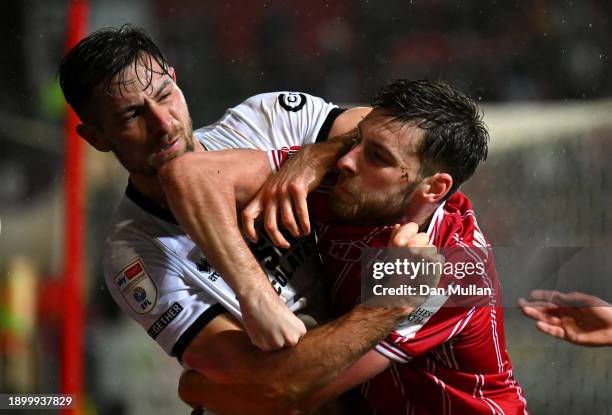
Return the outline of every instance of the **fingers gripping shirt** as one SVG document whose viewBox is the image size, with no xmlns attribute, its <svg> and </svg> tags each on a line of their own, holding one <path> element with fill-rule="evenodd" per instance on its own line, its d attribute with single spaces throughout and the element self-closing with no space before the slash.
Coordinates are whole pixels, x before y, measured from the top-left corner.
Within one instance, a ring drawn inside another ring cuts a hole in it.
<svg viewBox="0 0 612 415">
<path fill-rule="evenodd" d="M 107 234 L 104 267 L 106 282 L 113 297 L 123 310 L 139 323 L 168 354 L 180 357 L 184 349 L 206 323 L 226 310 L 240 320 L 240 309 L 234 293 L 174 219 L 170 212 L 155 205 L 129 185 L 125 196 L 115 214 Z M 193 132 L 207 149 L 250 148 L 269 150 L 294 147 L 313 142 L 319 137 L 326 137 L 333 120 L 339 113 L 336 107 L 319 98 L 300 93 L 281 92 L 258 95 L 231 109 L 216 123 Z M 320 307 L 312 299 L 323 300 L 318 258 L 314 255 L 314 241 L 309 238 L 293 241 L 291 250 L 279 249 L 273 245 L 264 232 L 260 232 L 260 242 L 249 245 L 275 290 L 293 311 L 305 312 L 316 317 Z"/>
</svg>

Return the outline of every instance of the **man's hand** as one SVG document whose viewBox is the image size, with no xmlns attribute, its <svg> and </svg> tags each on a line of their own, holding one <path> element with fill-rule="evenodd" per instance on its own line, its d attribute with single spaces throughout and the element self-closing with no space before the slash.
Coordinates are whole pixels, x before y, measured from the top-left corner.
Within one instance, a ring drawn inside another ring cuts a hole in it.
<svg viewBox="0 0 612 415">
<path fill-rule="evenodd" d="M 417 223 L 411 222 L 402 225 L 396 224 L 389 240 L 388 246 L 391 248 L 403 248 L 401 256 L 403 260 L 405 257 L 414 263 L 431 264 L 438 263 L 444 264 L 444 258 L 438 254 L 437 248 L 432 244 L 430 244 L 428 235 L 424 232 L 419 232 L 419 227 Z M 430 273 L 426 271 L 421 273 L 410 280 L 411 284 L 419 291 L 421 285 L 426 285 L 431 288 L 437 287 L 441 277 L 441 273 L 437 271 Z M 426 301 L 427 297 L 422 295 L 416 295 L 408 298 L 408 304 L 416 308 Z"/>
<path fill-rule="evenodd" d="M 368 107 L 355 107 L 345 111 L 336 118 L 329 132 L 329 139 L 323 142 L 305 146 L 292 157 L 285 162 L 277 174 L 269 178 L 252 201 L 242 212 L 242 218 L 243 228 L 247 236 L 255 243 L 258 238 L 255 230 L 254 221 L 263 214 L 264 227 L 274 244 L 287 249 L 290 245 L 278 229 L 278 216 L 280 212 L 281 222 L 294 237 L 304 236 L 310 234 L 310 224 L 306 200 L 308 193 L 318 187 L 325 174 L 335 168 L 337 160 L 343 155 L 355 144 L 357 136 L 356 126 L 372 109 Z"/>
<path fill-rule="evenodd" d="M 277 219 L 280 210 L 281 222 L 294 237 L 304 236 L 310 234 L 310 224 L 306 200 L 308 193 L 317 187 L 328 170 L 333 167 L 333 163 L 328 163 L 321 153 L 327 151 L 326 146 L 310 145 L 304 147 L 285 162 L 278 173 L 269 177 L 255 197 L 242 212 L 242 221 L 245 232 L 252 241 L 256 242 L 258 238 L 255 228 L 255 220 L 263 213 L 264 227 L 274 244 L 287 249 L 290 245 L 278 229 Z"/>
<path fill-rule="evenodd" d="M 612 305 L 596 297 L 582 293 L 576 292 L 566 294 L 555 291 L 541 290 L 535 290 L 531 292 L 529 300 L 519 299 L 518 304 L 524 315 L 533 319 L 537 322 L 536 327 L 545 334 L 583 346 L 599 346 L 612 345 Z"/>
<path fill-rule="evenodd" d="M 255 228 L 255 222 L 263 213 L 264 227 L 274 244 L 283 248 L 291 246 L 278 229 L 278 216 L 280 212 L 282 225 L 295 237 L 305 236 L 309 234 L 311 229 L 306 199 L 309 192 L 318 187 L 326 173 L 331 171 L 335 168 L 337 160 L 354 145 L 356 137 L 356 129 L 321 143 L 304 146 L 292 157 L 285 161 L 277 174 L 270 176 L 250 203 L 242 212 L 242 222 L 245 233 L 253 242 L 257 242 L 258 238 Z"/>
<path fill-rule="evenodd" d="M 440 279 L 443 262 L 443 257 L 437 253 L 437 248 L 429 243 L 427 234 L 418 232 L 419 226 L 415 223 L 409 223 L 402 225 L 395 225 L 389 239 L 388 246 L 382 257 L 368 263 L 373 266 L 382 264 L 384 268 L 372 269 L 374 280 L 368 281 L 368 285 L 362 293 L 365 305 L 372 306 L 380 306 L 401 307 L 413 310 L 427 300 L 427 295 L 421 295 L 422 286 L 437 287 Z M 417 264 L 417 268 L 412 268 L 409 264 Z M 415 273 L 407 273 L 407 269 Z"/>
<path fill-rule="evenodd" d="M 248 296 L 241 299 L 240 304 L 243 321 L 246 330 L 252 343 L 261 350 L 266 351 L 276 350 L 285 347 L 294 347 L 306 333 L 306 328 L 303 322 L 287 309 L 286 305 L 282 302 L 279 296 L 273 290 L 263 289 L 256 295 Z"/>
<path fill-rule="evenodd" d="M 396 224 L 391 235 L 390 236 L 388 246 L 390 247 L 405 248 L 436 248 L 429 243 L 427 234 L 423 232 L 418 232 L 419 227 L 417 223 L 411 222 L 403 225 Z"/>
</svg>

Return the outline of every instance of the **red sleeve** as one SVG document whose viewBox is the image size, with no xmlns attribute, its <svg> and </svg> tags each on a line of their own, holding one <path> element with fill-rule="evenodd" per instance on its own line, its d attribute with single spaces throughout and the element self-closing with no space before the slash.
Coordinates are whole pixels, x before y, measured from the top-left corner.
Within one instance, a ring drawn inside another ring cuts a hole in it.
<svg viewBox="0 0 612 415">
<path fill-rule="evenodd" d="M 437 295 L 429 296 L 426 302 L 410 314 L 405 322 L 400 325 L 382 342 L 376 347 L 377 351 L 396 361 L 407 362 L 411 357 L 422 355 L 448 341 L 462 331 L 470 321 L 478 307 L 494 305 L 498 294 L 498 285 L 489 245 L 478 227 L 469 199 L 460 192 L 449 198 L 444 208 L 444 214 L 431 239 L 445 258 L 445 271 L 438 286 L 447 289 L 451 285 L 463 287 L 473 286 L 480 289 L 490 287 L 493 294 L 463 295 Z M 469 262 L 472 270 L 480 263 L 484 272 L 467 275 L 456 266 L 461 263 L 464 268 Z"/>
<path fill-rule="evenodd" d="M 293 156 L 296 152 L 300 150 L 301 146 L 292 146 L 288 147 L 283 147 L 280 149 L 271 150 L 267 151 L 267 155 L 273 172 L 277 172 L 285 161 L 289 158 Z"/>
<path fill-rule="evenodd" d="M 441 307 L 434 311 L 428 307 L 418 307 L 409 317 L 408 321 L 402 324 L 377 346 L 376 350 L 393 360 L 405 363 L 413 357 L 422 355 L 437 347 L 450 339 L 462 330 L 470 320 L 475 310 L 475 307 L 469 309 L 454 307 Z"/>
</svg>

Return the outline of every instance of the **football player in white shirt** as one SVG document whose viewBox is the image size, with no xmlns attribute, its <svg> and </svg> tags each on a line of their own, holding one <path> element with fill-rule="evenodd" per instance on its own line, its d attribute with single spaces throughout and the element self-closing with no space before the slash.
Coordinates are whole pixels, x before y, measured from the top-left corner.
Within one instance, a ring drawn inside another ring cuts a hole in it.
<svg viewBox="0 0 612 415">
<path fill-rule="evenodd" d="M 308 305 L 301 297 L 311 286 L 299 287 L 280 297 L 271 284 L 293 286 L 284 272 L 288 267 L 296 274 L 308 271 L 308 260 L 294 261 L 282 253 L 269 254 L 272 246 L 254 246 L 262 249 L 261 265 L 269 272 L 267 276 L 249 250 L 237 227 L 236 210 L 227 208 L 236 202 L 245 204 L 270 173 L 269 163 L 260 163 L 245 174 L 244 154 L 266 161 L 266 153 L 251 150 L 206 152 L 231 146 L 221 135 L 207 137 L 206 129 L 193 135 L 186 101 L 176 83 L 174 69 L 168 65 L 159 49 L 143 31 L 125 25 L 119 29 L 108 28 L 92 33 L 67 53 L 59 67 L 60 84 L 65 97 L 82 122 L 77 128 L 78 134 L 99 151 L 112 152 L 129 173 L 128 190 L 110 227 L 105 258 L 105 274 L 108 287 L 117 303 L 148 332 L 164 350 L 219 384 L 236 383 L 242 385 L 245 410 L 274 413 L 335 378 L 388 334 L 415 306 L 367 308 L 360 305 L 338 319 L 306 333 L 303 323 L 289 312 L 282 298 L 295 310 Z M 181 155 L 195 155 L 202 164 L 202 189 L 210 189 L 206 205 L 194 207 L 206 212 L 206 220 L 198 222 L 198 235 L 206 235 L 193 242 L 170 213 L 158 172 L 164 164 Z M 313 97 L 289 93 L 271 98 L 269 104 L 283 116 L 295 116 L 299 135 L 315 139 L 335 107 Z M 327 126 L 330 136 L 344 133 L 342 126 L 356 124 L 349 118 L 363 116 L 359 110 L 343 112 Z M 254 275 L 252 286 L 241 284 L 241 291 L 230 291 L 243 274 Z M 252 142 L 254 148 L 273 150 L 276 143 Z M 406 235 L 407 243 L 423 235 L 411 233 Z M 262 349 L 277 349 L 284 346 L 296 346 L 270 352 L 259 350 L 253 344 Z M 217 284 L 203 283 L 204 279 L 224 282 Z M 338 141 L 331 146 L 345 146 L 348 142 Z M 351 347 L 340 347 L 351 337 Z M 300 127 L 300 116 L 309 117 Z M 207 177 L 220 177 L 224 179 L 206 181 Z M 287 138 L 297 132 L 287 131 Z M 306 257 L 307 251 L 296 252 Z"/>
</svg>

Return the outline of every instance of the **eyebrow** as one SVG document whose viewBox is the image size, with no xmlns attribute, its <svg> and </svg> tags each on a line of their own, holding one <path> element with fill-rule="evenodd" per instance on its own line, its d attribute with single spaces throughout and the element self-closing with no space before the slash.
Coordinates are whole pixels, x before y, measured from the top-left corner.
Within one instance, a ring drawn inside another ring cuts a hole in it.
<svg viewBox="0 0 612 415">
<path fill-rule="evenodd" d="M 167 78 L 157 90 L 153 96 L 154 99 L 157 99 L 160 94 L 164 91 L 167 86 L 173 82 L 172 79 Z"/>
<path fill-rule="evenodd" d="M 153 99 L 158 99 L 159 95 L 165 90 L 167 86 L 173 82 L 171 79 L 166 79 L 155 92 L 153 95 Z M 135 104 L 124 107 L 117 111 L 117 116 L 121 116 L 131 111 L 135 110 L 141 106 L 141 104 Z"/>
<path fill-rule="evenodd" d="M 372 146 L 381 151 L 382 151 L 392 158 L 393 160 L 397 162 L 399 161 L 397 156 L 388 148 L 386 146 L 379 143 L 375 141 L 370 141 L 369 140 L 368 145 Z M 363 136 L 361 126 L 361 121 L 357 126 L 358 134 L 359 138 L 363 140 Z"/>
</svg>

